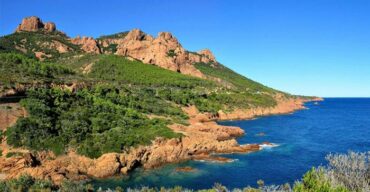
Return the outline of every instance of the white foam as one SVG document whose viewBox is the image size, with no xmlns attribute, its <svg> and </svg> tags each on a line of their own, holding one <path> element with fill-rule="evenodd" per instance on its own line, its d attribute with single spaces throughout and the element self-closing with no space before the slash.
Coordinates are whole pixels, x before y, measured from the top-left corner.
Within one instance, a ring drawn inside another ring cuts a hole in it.
<svg viewBox="0 0 370 192">
<path fill-rule="evenodd" d="M 280 145 L 273 143 L 269 143 L 271 144 L 260 144 L 259 146 L 263 149 L 267 149 L 275 147 L 278 147 Z"/>
</svg>

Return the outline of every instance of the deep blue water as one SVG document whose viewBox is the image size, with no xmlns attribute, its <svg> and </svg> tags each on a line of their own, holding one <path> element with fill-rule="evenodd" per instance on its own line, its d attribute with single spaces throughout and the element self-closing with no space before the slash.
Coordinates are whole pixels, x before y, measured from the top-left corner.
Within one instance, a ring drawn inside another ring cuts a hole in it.
<svg viewBox="0 0 370 192">
<path fill-rule="evenodd" d="M 244 187 L 248 185 L 255 186 L 257 180 L 262 179 L 268 184 L 282 184 L 288 182 L 292 183 L 301 178 L 303 174 L 313 166 L 326 165 L 325 155 L 329 153 L 345 153 L 349 150 L 356 151 L 370 151 L 370 98 L 345 98 L 328 98 L 316 105 L 312 103 L 307 103 L 308 110 L 301 110 L 292 114 L 263 117 L 252 120 L 229 121 L 219 122 L 220 124 L 238 126 L 246 130 L 246 135 L 237 139 L 241 143 L 259 143 L 265 141 L 280 144 L 276 147 L 249 154 L 232 154 L 223 156 L 235 159 L 233 163 L 214 163 L 190 161 L 178 164 L 171 164 L 157 169 L 146 171 L 140 169 L 127 176 L 102 180 L 94 181 L 95 186 L 115 188 L 117 186 L 125 187 L 155 186 L 181 186 L 196 189 L 209 188 L 216 182 L 221 183 L 229 188 Z M 198 170 L 195 172 L 186 173 L 175 171 L 176 167 L 190 166 Z M 261 132 L 266 133 L 265 137 L 256 135 Z"/>
</svg>

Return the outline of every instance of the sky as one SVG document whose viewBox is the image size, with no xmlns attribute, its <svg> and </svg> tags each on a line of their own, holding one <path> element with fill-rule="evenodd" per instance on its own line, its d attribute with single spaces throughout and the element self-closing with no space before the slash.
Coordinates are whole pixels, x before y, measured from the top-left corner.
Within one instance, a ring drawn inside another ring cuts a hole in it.
<svg viewBox="0 0 370 192">
<path fill-rule="evenodd" d="M 104 35 L 139 28 L 145 32 L 155 36 L 162 31 L 170 31 L 187 50 L 195 51 L 205 48 L 211 49 L 220 63 L 247 77 L 273 88 L 299 95 L 312 95 L 326 97 L 370 97 L 370 0 L 222 0 L 135 0 L 106 0 L 102 1 L 86 0 L 73 1 L 69 0 L 0 0 L 0 36 L 11 34 L 24 17 L 36 15 L 40 17 L 44 22 L 51 21 L 55 22 L 58 29 L 73 37 L 79 35 L 98 37 Z"/>
</svg>

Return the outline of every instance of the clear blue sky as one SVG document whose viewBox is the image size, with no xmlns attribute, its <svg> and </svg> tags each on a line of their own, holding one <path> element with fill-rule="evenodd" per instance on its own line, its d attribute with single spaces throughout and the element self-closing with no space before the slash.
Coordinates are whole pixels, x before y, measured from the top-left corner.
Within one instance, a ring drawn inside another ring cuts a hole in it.
<svg viewBox="0 0 370 192">
<path fill-rule="evenodd" d="M 185 48 L 191 50 L 198 50 L 204 48 L 210 48 L 214 53 L 219 61 L 239 73 L 271 87 L 295 94 L 326 96 L 370 96 L 370 0 L 364 0 L 222 0 L 198 0 L 186 1 L 164 0 L 145 0 L 87 1 L 55 0 L 51 1 L 39 0 L 0 0 L 0 35 L 12 33 L 23 17 L 37 15 L 44 21 L 52 21 L 57 24 L 57 28 L 65 32 L 70 36 L 83 35 L 97 37 L 103 34 L 109 34 L 134 28 L 139 28 L 148 33 L 154 35 L 161 31 L 170 31 L 177 37 Z"/>
</svg>

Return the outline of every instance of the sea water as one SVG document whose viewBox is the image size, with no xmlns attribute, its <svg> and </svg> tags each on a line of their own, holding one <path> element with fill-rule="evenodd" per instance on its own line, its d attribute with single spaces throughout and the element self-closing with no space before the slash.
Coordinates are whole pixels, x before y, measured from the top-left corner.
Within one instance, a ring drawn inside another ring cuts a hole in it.
<svg viewBox="0 0 370 192">
<path fill-rule="evenodd" d="M 180 186 L 193 189 L 203 189 L 212 187 L 216 183 L 220 183 L 230 188 L 250 186 L 257 186 L 257 180 L 262 179 L 267 184 L 276 184 L 293 183 L 301 178 L 304 173 L 314 166 L 326 165 L 325 156 L 330 153 L 345 153 L 350 150 L 358 152 L 370 151 L 370 98 L 327 98 L 323 101 L 318 103 L 311 102 L 306 104 L 307 109 L 294 112 L 293 114 L 278 115 L 259 117 L 253 120 L 224 121 L 218 123 L 222 125 L 238 126 L 245 130 L 246 135 L 237 139 L 240 144 L 251 143 L 259 143 L 267 141 L 278 145 L 272 148 L 265 148 L 261 151 L 247 154 L 231 154 L 222 156 L 234 159 L 232 163 L 222 163 L 191 161 L 175 164 L 171 164 L 152 170 L 137 169 L 127 176 L 92 181 L 95 187 L 109 188 L 113 189 L 118 186 L 125 188 L 132 188 L 145 186 L 154 187 L 167 187 Z M 192 172 L 178 172 L 175 168 L 189 166 L 196 169 Z"/>
</svg>

